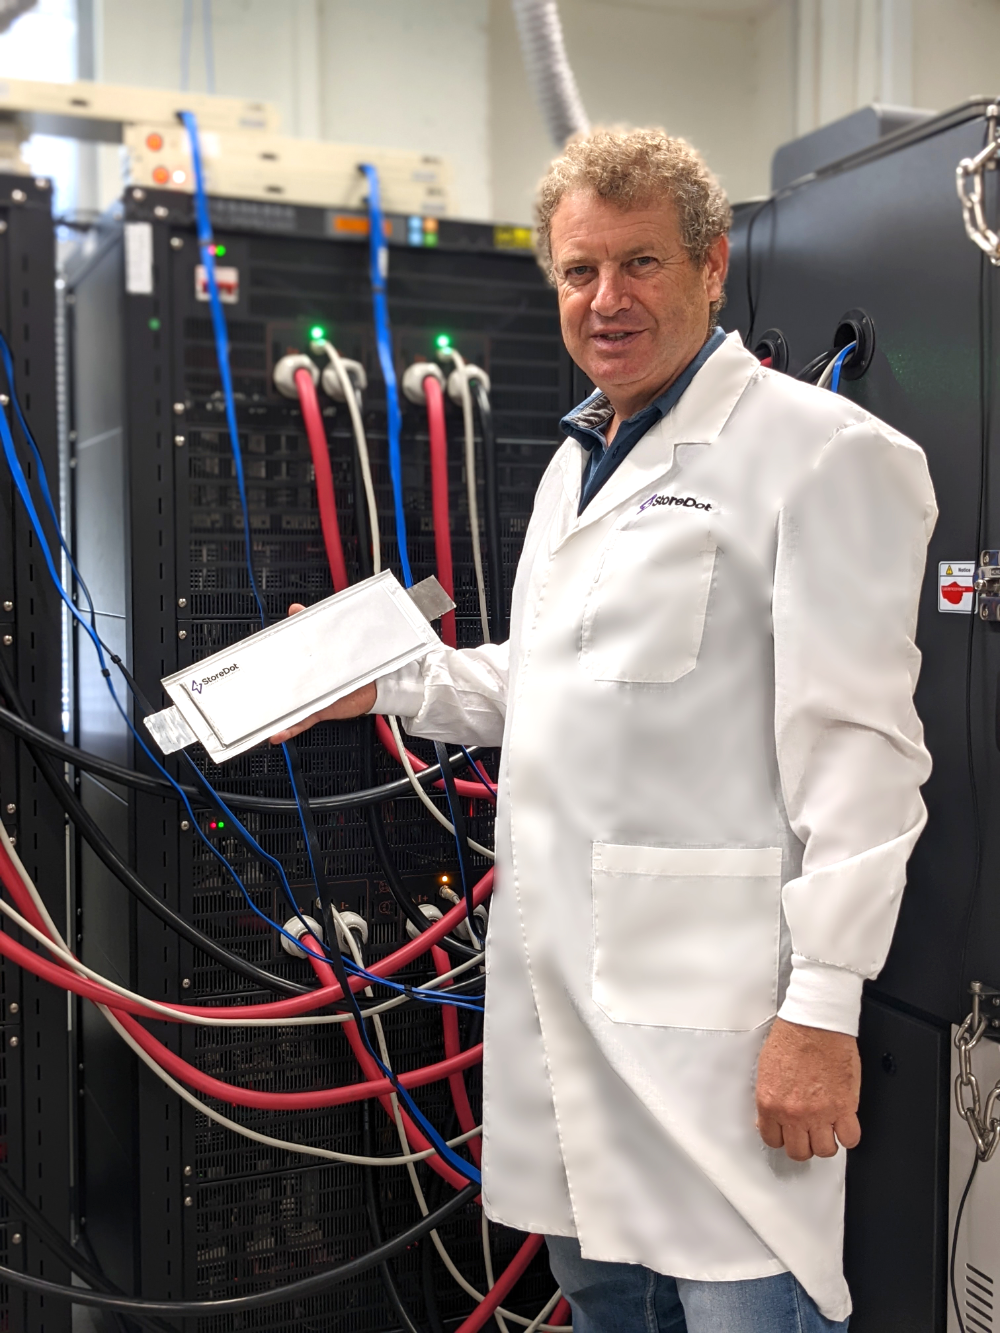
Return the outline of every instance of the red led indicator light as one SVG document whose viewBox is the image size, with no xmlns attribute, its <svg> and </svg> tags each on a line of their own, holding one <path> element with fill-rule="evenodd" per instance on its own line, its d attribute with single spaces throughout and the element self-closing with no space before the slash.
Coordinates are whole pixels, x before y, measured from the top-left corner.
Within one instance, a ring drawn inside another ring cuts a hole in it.
<svg viewBox="0 0 1000 1333">
<path fill-rule="evenodd" d="M 153 182 L 159 185 L 163 185 L 169 183 L 170 175 L 168 169 L 161 165 L 154 168 L 152 174 Z"/>
<path fill-rule="evenodd" d="M 158 152 L 164 147 L 164 140 L 161 134 L 154 132 L 147 135 L 146 140 L 146 145 L 149 150 L 154 152 Z"/>
</svg>

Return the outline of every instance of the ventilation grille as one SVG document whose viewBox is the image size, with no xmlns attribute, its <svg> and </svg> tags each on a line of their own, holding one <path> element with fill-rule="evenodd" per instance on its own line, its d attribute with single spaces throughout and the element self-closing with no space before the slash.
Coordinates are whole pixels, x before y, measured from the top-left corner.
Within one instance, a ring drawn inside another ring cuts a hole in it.
<svg viewBox="0 0 1000 1333">
<path fill-rule="evenodd" d="M 229 321 L 255 572 L 269 618 L 284 616 L 291 601 L 313 602 L 332 592 L 318 520 L 312 462 L 297 409 L 270 387 L 273 364 L 290 349 L 306 350 L 310 325 L 323 324 L 343 354 L 363 362 L 368 373 L 365 419 L 380 514 L 383 563 L 398 571 L 385 427 L 383 382 L 372 335 L 366 247 L 255 236 L 244 281 L 249 316 Z M 535 491 L 556 444 L 566 378 L 554 300 L 531 261 L 504 257 L 392 252 L 390 303 L 398 366 L 432 355 L 440 332 L 492 375 L 506 607 Z M 199 1115 L 195 1117 L 193 1296 L 224 1299 L 306 1275 L 371 1248 L 363 1171 L 239 1139 Z M 184 318 L 174 358 L 189 402 L 185 474 L 177 494 L 178 593 L 188 599 L 190 648 L 195 661 L 260 628 L 245 562 L 245 536 L 223 412 L 210 321 L 199 312 Z M 182 1034 L 186 1057 L 217 1078 L 284 1093 L 359 1081 L 359 1070 L 337 1026 L 284 1029 L 200 1029 Z M 290 912 L 276 879 L 201 814 L 205 831 L 244 879 L 251 905 L 197 838 L 189 839 L 193 924 L 242 956 L 289 979 L 312 980 L 307 964 L 284 953 L 257 912 L 282 921 Z M 369 960 L 405 943 L 405 928 L 371 846 L 365 813 L 354 810 L 316 815 L 325 868 L 341 907 L 362 913 L 370 924 Z M 249 1330 L 366 1333 L 397 1326 L 377 1274 L 369 1274 L 309 1301 L 239 1316 L 197 1320 L 199 1333 Z M 441 871 L 455 872 L 454 843 L 411 796 L 381 806 L 387 843 L 415 899 L 435 900 Z M 482 642 L 466 489 L 461 412 L 448 402 L 449 489 L 459 646 Z M 404 500 L 411 565 L 417 581 L 436 571 L 426 419 L 423 409 L 404 404 L 402 443 Z M 370 720 L 315 727 L 298 741 L 307 788 L 313 797 L 362 787 L 361 747 L 373 745 Z M 363 1152 L 362 1107 L 353 1105 L 280 1115 L 227 1106 L 225 1113 L 263 1133 L 298 1143 Z M 346 409 L 322 398 L 347 569 L 352 581 L 360 576 L 354 444 Z M 405 1070 L 444 1057 L 440 1011 L 414 1004 L 385 1015 L 386 1036 L 396 1069 Z M 314 892 L 298 820 L 292 813 L 248 813 L 246 826 L 286 870 L 300 907 L 310 909 Z M 291 796 L 281 751 L 262 747 L 219 768 L 201 760 L 212 784 L 243 793 L 284 798 Z M 442 1238 L 467 1280 L 486 1290 L 478 1208 L 471 1207 L 442 1227 Z M 420 1216 L 404 1168 L 379 1169 L 376 1182 L 385 1234 L 400 1232 Z M 190 1000 L 264 998 L 196 952 Z M 404 1301 L 424 1327 L 430 1322 L 424 1297 L 421 1244 L 392 1264 Z M 429 1260 L 441 1321 L 459 1319 L 472 1307 L 434 1253 Z M 534 1315 L 553 1288 L 543 1254 L 514 1292 L 513 1305 Z M 417 1091 L 422 1111 L 449 1135 L 458 1132 L 446 1084 Z M 371 1107 L 371 1144 L 378 1155 L 400 1152 L 393 1128 L 377 1103 Z M 471 838 L 492 845 L 492 810 L 486 802 L 464 803 Z M 495 1229 L 494 1264 L 501 1269 L 521 1242 L 516 1233 Z M 402 770 L 376 745 L 372 781 L 396 781 Z M 421 1163 L 417 1171 L 432 1208 L 445 1197 L 437 1178 Z M 463 1046 L 478 1041 L 481 1021 L 463 1010 L 459 1018 Z M 413 985 L 431 978 L 426 959 L 399 976 Z M 465 1078 L 477 1115 L 481 1098 L 480 1070 Z M 433 763 L 432 746 L 410 740 L 410 749 Z M 477 877 L 489 863 L 475 857 Z"/>
<path fill-rule="evenodd" d="M 994 1280 L 981 1270 L 966 1262 L 965 1301 L 965 1311 L 964 1320 L 969 1330 L 978 1330 L 978 1333 L 994 1333 Z"/>
</svg>

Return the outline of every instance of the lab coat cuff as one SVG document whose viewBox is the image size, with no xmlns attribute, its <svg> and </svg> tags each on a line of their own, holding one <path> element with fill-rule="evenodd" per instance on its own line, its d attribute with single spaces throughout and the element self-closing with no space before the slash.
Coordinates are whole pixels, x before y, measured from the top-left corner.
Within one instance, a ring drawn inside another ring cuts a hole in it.
<svg viewBox="0 0 1000 1333">
<path fill-rule="evenodd" d="M 376 680 L 376 700 L 371 712 L 376 714 L 393 715 L 406 719 L 416 717 L 423 706 L 425 695 L 424 680 L 419 662 L 412 662 Z"/>
<path fill-rule="evenodd" d="M 806 1026 L 857 1035 L 864 978 L 859 973 L 793 954 L 791 978 L 778 1016 L 788 1022 Z"/>
</svg>

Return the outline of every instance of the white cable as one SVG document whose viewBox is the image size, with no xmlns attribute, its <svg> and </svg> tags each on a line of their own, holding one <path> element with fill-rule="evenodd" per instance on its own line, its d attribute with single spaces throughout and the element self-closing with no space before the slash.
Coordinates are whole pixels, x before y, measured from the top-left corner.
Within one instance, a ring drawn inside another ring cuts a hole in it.
<svg viewBox="0 0 1000 1333">
<path fill-rule="evenodd" d="M 391 715 L 386 715 L 397 749 L 399 758 L 415 793 L 440 824 L 454 836 L 455 832 L 454 826 L 433 802 L 417 779 L 403 743 L 397 718 Z M 467 839 L 470 848 L 491 860 L 495 859 L 495 852 L 471 839 Z"/>
<path fill-rule="evenodd" d="M 491 1245 L 489 1231 L 489 1222 L 484 1208 L 481 1213 L 481 1234 L 486 1278 L 488 1291 L 492 1291 L 495 1285 Z M 495 1320 L 501 1333 L 510 1333 L 501 1313 L 497 1310 Z"/>
<path fill-rule="evenodd" d="M 831 357 L 817 383 L 817 387 L 822 388 L 828 388 L 832 378 L 835 363 L 838 355 L 835 352 Z"/>
<path fill-rule="evenodd" d="M 378 512 L 370 465 L 370 458 L 366 436 L 359 408 L 359 393 L 341 357 L 334 346 L 328 340 L 316 340 L 312 345 L 325 351 L 338 377 L 351 419 L 367 503 L 372 546 L 373 569 L 375 574 L 381 573 L 381 555 Z"/>
<path fill-rule="evenodd" d="M 414 1154 L 409 1153 L 405 1144 L 402 1156 L 372 1158 L 354 1154 L 348 1154 L 274 1138 L 260 1133 L 229 1119 L 204 1103 L 162 1068 L 125 1028 L 107 1006 L 98 1004 L 97 1008 L 128 1045 L 167 1086 L 207 1117 L 243 1136 L 279 1150 L 300 1153 L 349 1164 L 379 1167 L 404 1164 L 411 1168 L 414 1163 L 435 1155 L 437 1149 L 430 1149 Z M 79 971 L 84 967 L 66 948 L 66 943 L 54 923 L 34 883 L 16 854 L 4 827 L 0 822 L 0 838 L 29 896 L 56 942 L 68 956 L 73 967 Z M 449 1141 L 449 1146 L 457 1146 L 480 1134 L 481 1126 Z M 376 1026 L 381 1029 L 380 1020 L 375 1019 Z M 32 934 L 41 933 L 32 927 Z"/>
<path fill-rule="evenodd" d="M 54 955 L 81 975 L 127 999 L 140 1004 L 152 1013 L 158 1013 L 179 1022 L 208 1027 L 280 1027 L 338 1024 L 355 1021 L 350 1013 L 270 1019 L 230 1018 L 188 1014 L 173 1006 L 155 1001 L 120 985 L 85 965 L 71 953 L 57 944 L 0 898 L 0 911 L 24 931 L 33 937 Z M 440 983 L 481 964 L 481 958 L 467 960 L 448 972 L 411 989 L 436 989 Z M 411 1002 L 410 995 L 400 995 L 363 1011 L 366 1019 Z"/>
<path fill-rule="evenodd" d="M 439 354 L 442 359 L 452 359 L 459 376 L 465 440 L 465 458 L 469 519 L 473 559 L 484 642 L 490 642 L 490 632 L 480 540 L 477 487 L 473 407 L 466 362 L 457 350 L 449 347 L 441 350 Z"/>
<path fill-rule="evenodd" d="M 534 1333 L 540 1329 L 558 1328 L 561 1326 L 549 1326 L 544 1322 L 552 1312 L 562 1298 L 561 1289 L 557 1288 L 554 1294 L 532 1322 L 527 1326 L 526 1333 Z M 562 1326 L 563 1333 L 572 1333 L 571 1326 L 566 1325 Z"/>
</svg>

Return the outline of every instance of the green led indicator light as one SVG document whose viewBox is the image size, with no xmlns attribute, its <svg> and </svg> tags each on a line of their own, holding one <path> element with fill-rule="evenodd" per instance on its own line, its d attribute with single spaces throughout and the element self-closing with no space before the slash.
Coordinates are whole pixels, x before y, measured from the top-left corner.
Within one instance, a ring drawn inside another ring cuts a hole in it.
<svg viewBox="0 0 1000 1333">
<path fill-rule="evenodd" d="M 313 341 L 321 341 L 325 340 L 325 330 L 322 326 L 316 325 L 310 329 L 310 336 Z"/>
<path fill-rule="evenodd" d="M 442 333 L 436 337 L 436 345 L 439 349 L 444 350 L 450 348 L 451 344 L 450 336 Z"/>
<path fill-rule="evenodd" d="M 151 331 L 156 332 L 160 330 L 161 326 L 161 322 L 157 317 L 153 317 L 148 320 L 148 326 Z"/>
</svg>

